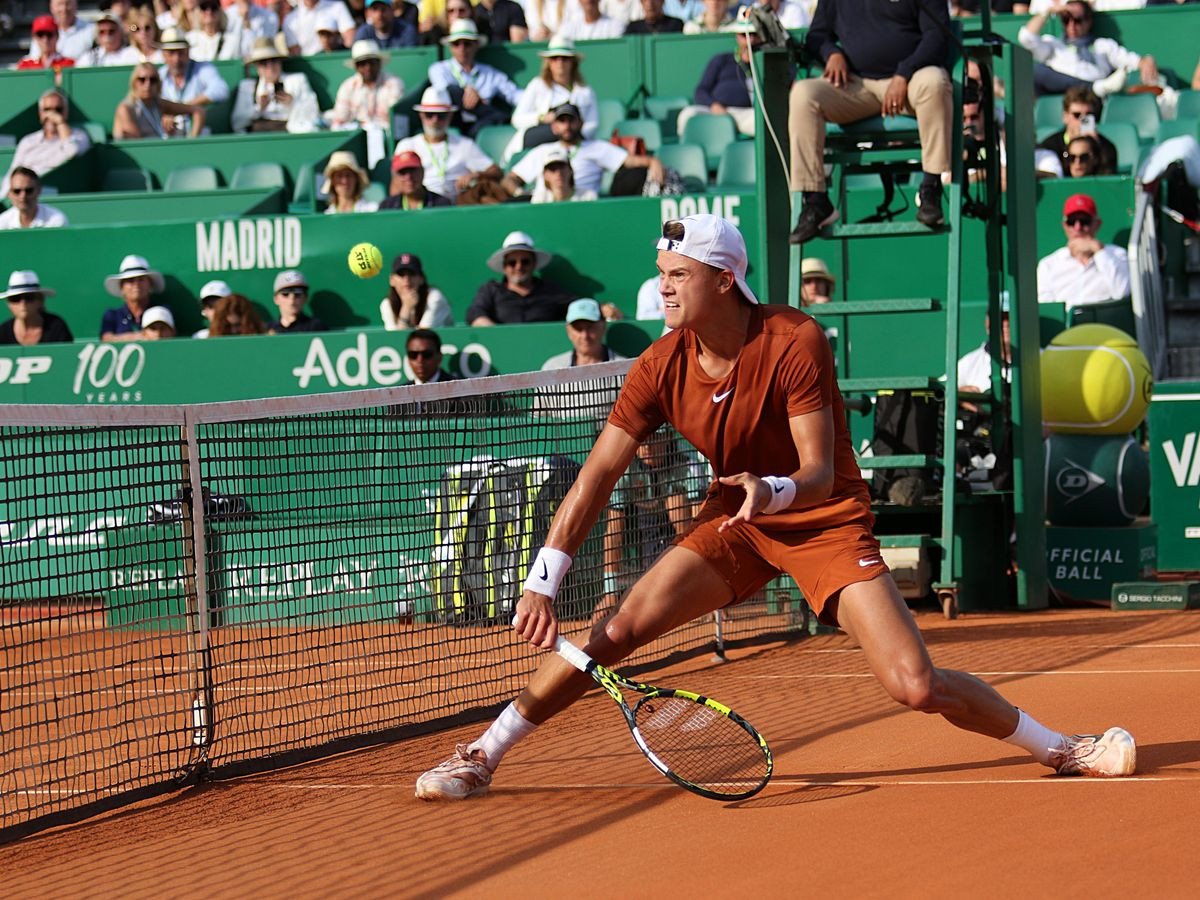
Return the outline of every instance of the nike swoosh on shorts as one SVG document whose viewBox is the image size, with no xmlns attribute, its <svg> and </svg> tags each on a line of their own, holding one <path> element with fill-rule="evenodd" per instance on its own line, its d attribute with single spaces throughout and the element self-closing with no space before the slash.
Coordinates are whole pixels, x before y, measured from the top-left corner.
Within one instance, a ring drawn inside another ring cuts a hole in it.
<svg viewBox="0 0 1200 900">
<path fill-rule="evenodd" d="M 872 565 L 881 563 L 883 559 L 879 558 L 874 558 L 870 559 L 864 560 L 859 560 L 858 563 L 859 566 L 864 568 Z"/>
</svg>

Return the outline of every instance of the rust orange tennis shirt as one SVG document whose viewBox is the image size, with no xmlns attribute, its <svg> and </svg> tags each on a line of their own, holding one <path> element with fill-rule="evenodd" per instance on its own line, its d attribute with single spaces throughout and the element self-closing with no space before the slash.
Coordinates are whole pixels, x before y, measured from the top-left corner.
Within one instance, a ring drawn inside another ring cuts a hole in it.
<svg viewBox="0 0 1200 900">
<path fill-rule="evenodd" d="M 856 462 L 835 377 L 831 348 L 819 324 L 803 311 L 786 306 L 754 306 L 744 346 L 729 375 L 717 380 L 707 374 L 699 361 L 696 337 L 690 329 L 677 330 L 655 341 L 634 363 L 608 421 L 641 442 L 667 421 L 708 459 L 718 477 L 748 472 L 759 476 L 792 474 L 801 465 L 790 431 L 788 418 L 831 407 L 834 421 L 834 482 L 831 497 L 811 507 L 792 509 L 755 520 L 756 525 L 788 530 L 815 530 L 872 517 L 868 490 Z M 716 486 L 727 515 L 736 512 L 745 497 L 741 488 Z"/>
</svg>

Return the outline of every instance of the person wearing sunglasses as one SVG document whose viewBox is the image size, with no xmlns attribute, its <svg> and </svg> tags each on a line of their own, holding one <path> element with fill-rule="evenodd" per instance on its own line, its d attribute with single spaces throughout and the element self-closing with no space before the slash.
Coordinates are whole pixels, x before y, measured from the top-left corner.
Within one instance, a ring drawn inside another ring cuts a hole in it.
<svg viewBox="0 0 1200 900">
<path fill-rule="evenodd" d="M 283 72 L 283 66 L 286 56 L 269 37 L 257 37 L 247 61 L 247 68 L 253 67 L 256 76 L 243 78 L 239 83 L 231 115 L 231 126 L 234 133 L 253 132 L 271 132 L 310 133 L 318 130 L 320 123 L 319 101 L 304 72 Z"/>
<path fill-rule="evenodd" d="M 130 77 L 130 92 L 116 109 L 112 129 L 113 140 L 148 138 L 196 137 L 203 132 L 205 119 L 205 110 L 203 106 L 170 101 L 162 98 L 162 81 L 158 68 L 151 63 L 139 63 L 133 70 Z M 183 129 L 191 117 L 186 133 Z"/>
<path fill-rule="evenodd" d="M 1091 87 L 1100 98 L 1123 91 L 1129 72 L 1138 71 L 1142 85 L 1158 85 L 1159 73 L 1154 56 L 1140 55 L 1109 38 L 1096 37 L 1093 33 L 1094 13 L 1091 5 L 1083 0 L 1071 0 L 1050 7 L 1049 14 L 1060 17 L 1063 30 L 1062 37 L 1040 33 L 1049 15 L 1045 11 L 1032 16 L 1018 32 L 1018 43 L 1032 54 L 1034 59 L 1034 88 L 1036 94 L 1061 94 L 1071 87 Z"/>
<path fill-rule="evenodd" d="M 56 85 L 61 79 L 61 69 L 75 66 L 75 60 L 62 54 L 58 48 L 59 31 L 52 16 L 42 15 L 34 19 L 31 27 L 31 53 L 16 64 L 17 70 L 53 69 L 56 74 Z M 37 51 L 36 56 L 32 51 L 36 46 Z"/>
<path fill-rule="evenodd" d="M 127 20 L 127 24 L 131 45 L 137 51 L 138 61 L 161 65 L 164 60 L 159 44 L 161 36 L 161 29 L 151 7 L 135 8 Z"/>
<path fill-rule="evenodd" d="M 406 351 L 407 367 L 412 374 L 411 384 L 425 384 L 459 380 L 458 376 L 442 368 L 443 356 L 441 338 L 436 332 L 428 328 L 417 328 L 408 335 L 406 342 Z"/>
<path fill-rule="evenodd" d="M 457 109 L 446 92 L 431 86 L 423 92 L 420 103 L 414 106 L 421 123 L 421 133 L 401 140 L 396 144 L 395 157 L 410 151 L 417 154 L 423 164 L 425 188 L 452 201 L 475 180 L 481 178 L 499 180 L 503 174 L 499 166 L 470 138 L 448 132 L 451 115 Z"/>
<path fill-rule="evenodd" d="M 64 319 L 45 311 L 45 299 L 55 295 L 55 291 L 41 286 L 37 273 L 31 270 L 19 270 L 11 273 L 7 289 L 2 295 L 13 318 L 0 324 L 0 345 L 19 345 L 26 346 L 50 343 L 62 343 L 74 341 L 72 334 Z"/>
<path fill-rule="evenodd" d="M 439 289 L 430 285 L 424 272 L 421 260 L 416 254 L 402 252 L 393 259 L 388 285 L 388 295 L 381 301 L 380 310 L 383 325 L 387 331 L 401 331 L 413 328 L 426 328 L 450 326 L 454 324 L 452 311 L 448 300 Z"/>
<path fill-rule="evenodd" d="M 68 220 L 64 213 L 56 208 L 39 203 L 42 187 L 41 179 L 33 170 L 23 167 L 19 167 L 11 173 L 9 180 L 8 195 L 11 204 L 9 209 L 0 214 L 0 230 L 67 226 Z"/>
<path fill-rule="evenodd" d="M 125 28 L 118 17 L 110 12 L 102 15 L 96 20 L 96 43 L 77 59 L 75 65 L 80 68 L 133 65 L 140 61 L 140 55 L 137 50 L 127 44 Z"/>
<path fill-rule="evenodd" d="M 1068 313 L 1075 307 L 1124 298 L 1130 294 L 1131 283 L 1129 263 L 1126 250 L 1116 245 L 1102 243 L 1096 236 L 1102 224 L 1094 198 L 1086 194 L 1074 194 L 1066 200 L 1063 210 L 1063 230 L 1067 241 L 1066 245 L 1043 258 L 1037 268 L 1038 302 L 1064 302 Z"/>
<path fill-rule="evenodd" d="M 1088 177 L 1099 174 L 1100 151 L 1098 143 L 1094 137 L 1089 135 L 1081 135 L 1071 140 L 1067 148 L 1066 161 L 1064 168 L 1064 176 L 1072 178 Z"/>
<path fill-rule="evenodd" d="M 479 288 L 465 316 L 465 322 L 476 327 L 529 322 L 564 321 L 568 307 L 576 297 L 558 286 L 534 275 L 553 259 L 553 254 L 536 246 L 533 238 L 525 232 L 515 231 L 507 235 L 501 247 L 488 257 L 487 266 L 501 275 L 500 279 L 487 281 Z"/>
<path fill-rule="evenodd" d="M 351 59 L 344 64 L 356 72 L 341 83 L 337 90 L 334 107 L 325 117 L 333 129 L 359 128 L 375 128 L 390 132 L 392 108 L 405 93 L 404 82 L 396 75 L 384 70 L 389 57 L 374 40 L 360 39 L 355 42 L 351 50 Z"/>
<path fill-rule="evenodd" d="M 244 59 L 251 51 L 256 35 L 245 26 L 242 17 L 234 20 L 226 15 L 219 0 L 201 0 L 197 8 L 199 15 L 197 25 L 185 34 L 190 47 L 190 58 L 198 62 L 210 62 L 218 60 Z"/>
<path fill-rule="evenodd" d="M 365 14 L 366 22 L 355 32 L 355 43 L 362 40 L 374 41 L 380 48 L 385 50 L 417 45 L 420 39 L 415 21 L 415 7 L 412 21 L 399 18 L 389 0 L 370 0 L 366 7 Z"/>
<path fill-rule="evenodd" d="M 69 123 L 69 103 L 64 93 L 57 89 L 49 89 L 42 94 L 38 102 L 38 115 L 41 125 L 39 130 L 24 136 L 18 143 L 8 171 L 0 185 L 0 190 L 7 195 L 11 175 L 17 168 L 24 167 L 32 170 L 41 176 L 84 153 L 92 144 L 83 129 L 71 127 Z"/>
<path fill-rule="evenodd" d="M 291 55 L 311 56 L 320 54 L 325 49 L 319 33 L 322 28 L 331 29 L 345 47 L 352 45 L 357 27 L 347 5 L 339 0 L 298 0 L 284 20 L 283 29 Z"/>
<path fill-rule="evenodd" d="M 1118 155 L 1114 144 L 1098 132 L 1096 124 L 1099 120 L 1103 109 L 1103 102 L 1089 86 L 1076 86 L 1067 89 L 1062 98 L 1062 111 L 1063 130 L 1054 132 L 1039 143 L 1038 147 L 1052 152 L 1060 159 L 1064 172 L 1068 166 L 1067 147 L 1075 138 L 1085 135 L 1091 136 L 1097 144 L 1098 154 L 1096 174 L 1115 174 L 1117 165 Z"/>
<path fill-rule="evenodd" d="M 321 320 L 305 313 L 304 308 L 309 298 L 309 285 L 303 273 L 297 270 L 286 270 L 279 273 L 274 280 L 273 299 L 279 310 L 279 318 L 269 323 L 267 327 L 267 333 L 272 334 L 327 331 L 327 327 Z"/>
<path fill-rule="evenodd" d="M 490 65 L 477 62 L 476 58 L 480 47 L 487 40 L 481 36 L 474 22 L 470 20 L 456 20 L 451 24 L 449 33 L 441 42 L 450 49 L 451 58 L 431 64 L 428 70 L 430 85 L 446 93 L 457 109 L 451 123 L 467 136 L 472 137 L 484 126 L 508 123 L 513 110 L 521 99 L 522 91 L 505 73 Z"/>
</svg>

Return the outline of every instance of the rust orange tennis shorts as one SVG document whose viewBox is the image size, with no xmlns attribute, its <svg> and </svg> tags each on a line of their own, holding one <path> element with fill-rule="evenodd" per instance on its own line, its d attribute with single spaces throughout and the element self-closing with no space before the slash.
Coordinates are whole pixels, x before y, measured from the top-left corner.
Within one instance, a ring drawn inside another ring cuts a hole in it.
<svg viewBox="0 0 1200 900">
<path fill-rule="evenodd" d="M 879 543 L 872 532 L 870 515 L 834 527 L 811 531 L 765 531 L 753 524 L 740 524 L 723 533 L 718 531 L 719 525 L 729 517 L 714 499 L 703 506 L 688 532 L 675 539 L 677 545 L 692 550 L 711 563 L 734 592 L 736 604 L 746 600 L 782 571 L 794 579 L 809 605 L 823 623 L 837 625 L 836 604 L 831 602 L 846 585 L 873 579 L 890 571 L 882 558 Z"/>
</svg>

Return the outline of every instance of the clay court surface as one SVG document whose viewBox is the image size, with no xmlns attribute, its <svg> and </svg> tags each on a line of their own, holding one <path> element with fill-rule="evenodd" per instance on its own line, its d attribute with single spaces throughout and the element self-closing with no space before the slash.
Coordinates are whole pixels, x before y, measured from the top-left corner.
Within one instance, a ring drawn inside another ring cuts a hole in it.
<svg viewBox="0 0 1200 900">
<path fill-rule="evenodd" d="M 1 894 L 12 897 L 117 896 L 124 898 L 244 896 L 269 897 L 671 897 L 748 896 L 929 897 L 1195 896 L 1200 867 L 1192 835 L 1200 814 L 1200 620 L 1196 613 L 1117 613 L 1077 611 L 971 616 L 950 623 L 930 612 L 917 616 L 939 664 L 974 671 L 1049 725 L 1071 731 L 1097 731 L 1119 722 L 1140 742 L 1138 777 L 1119 780 L 1057 779 L 1018 750 L 893 706 L 867 672 L 861 655 L 841 634 L 735 649 L 723 666 L 703 655 L 649 675 L 649 680 L 704 691 L 735 706 L 763 731 L 776 753 L 776 778 L 761 795 L 726 805 L 697 798 L 661 779 L 637 753 L 612 702 L 595 693 L 508 755 L 489 796 L 455 805 L 428 805 L 412 798 L 414 777 L 480 731 L 477 725 L 268 773 L 191 788 L 0 847 Z"/>
</svg>

